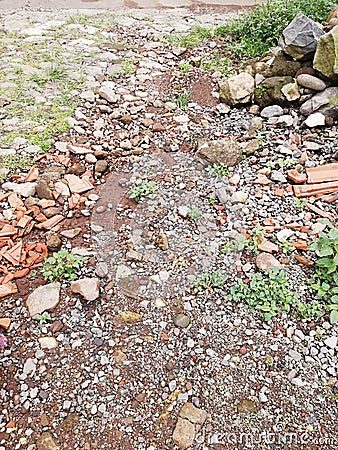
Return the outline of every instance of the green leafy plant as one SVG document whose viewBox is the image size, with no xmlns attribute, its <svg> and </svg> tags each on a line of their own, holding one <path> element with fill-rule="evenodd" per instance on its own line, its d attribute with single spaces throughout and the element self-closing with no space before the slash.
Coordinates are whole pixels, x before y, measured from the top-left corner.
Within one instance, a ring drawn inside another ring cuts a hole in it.
<svg viewBox="0 0 338 450">
<path fill-rule="evenodd" d="M 79 270 L 85 259 L 83 256 L 78 256 L 68 252 L 68 250 L 64 249 L 57 252 L 53 253 L 53 256 L 46 258 L 42 267 L 42 273 L 44 277 L 47 281 L 51 282 L 57 279 L 62 280 L 72 281 L 77 278 L 77 274 Z"/>
<path fill-rule="evenodd" d="M 232 72 L 233 69 L 229 58 L 227 58 L 216 56 L 207 56 L 203 57 L 200 64 L 200 68 L 207 71 L 217 71 L 221 73 L 226 76 L 229 76 Z"/>
<path fill-rule="evenodd" d="M 209 199 L 209 204 L 212 205 L 216 202 L 216 198 L 212 196 L 210 196 Z"/>
<path fill-rule="evenodd" d="M 323 315 L 323 309 L 322 305 L 318 302 L 314 301 L 310 303 L 298 302 L 296 308 L 297 306 L 297 312 L 300 317 L 305 320 L 310 321 L 319 317 Z"/>
<path fill-rule="evenodd" d="M 246 250 L 250 252 L 257 252 L 260 245 L 263 241 L 265 236 L 265 232 L 263 228 L 259 225 L 253 229 L 252 233 L 249 238 L 245 238 L 238 241 L 238 249 L 239 251 Z"/>
<path fill-rule="evenodd" d="M 133 199 L 138 203 L 141 199 L 143 197 L 147 197 L 153 194 L 157 191 L 157 187 L 155 182 L 150 181 L 146 180 L 143 180 L 141 184 L 136 185 L 132 186 L 130 190 L 128 192 L 129 197 Z"/>
<path fill-rule="evenodd" d="M 194 206 L 188 211 L 187 215 L 189 219 L 196 222 L 196 221 L 200 220 L 201 216 L 201 213 L 199 209 L 195 206 Z"/>
<path fill-rule="evenodd" d="M 220 250 L 223 254 L 227 254 L 234 251 L 238 250 L 238 247 L 239 243 L 233 239 L 228 239 L 220 246 Z"/>
<path fill-rule="evenodd" d="M 186 91 L 184 91 L 172 99 L 174 100 L 173 101 L 177 106 L 177 107 L 183 111 L 187 111 L 189 108 L 188 109 L 189 97 L 189 93 Z"/>
<path fill-rule="evenodd" d="M 322 220 L 330 230 L 327 232 L 321 231 L 318 237 L 309 247 L 310 250 L 314 251 L 319 258 L 316 261 L 316 269 L 313 281 L 311 283 L 312 288 L 317 291 L 318 297 L 324 299 L 327 308 L 330 312 L 330 323 L 338 323 L 338 239 L 338 228 L 334 227 L 330 221 L 326 219 Z"/>
<path fill-rule="evenodd" d="M 273 363 L 274 361 L 272 356 L 268 356 L 265 361 L 265 362 L 267 366 L 272 367 L 273 365 Z"/>
<path fill-rule="evenodd" d="M 182 47 L 191 48 L 196 46 L 205 39 L 213 36 L 212 30 L 199 26 L 195 26 L 197 27 L 192 28 L 190 32 L 185 34 L 181 34 L 169 35 L 167 37 L 168 42 L 174 45 Z"/>
<path fill-rule="evenodd" d="M 263 316 L 265 320 L 269 320 L 276 315 L 284 312 L 289 312 L 291 307 L 296 305 L 297 297 L 297 293 L 289 290 L 289 283 L 287 279 L 285 271 L 270 270 L 265 273 L 258 273 L 254 274 L 247 284 L 241 280 L 235 285 L 231 287 L 229 299 L 237 302 L 244 301 L 250 309 L 257 309 Z"/>
<path fill-rule="evenodd" d="M 193 67 L 192 65 L 186 62 L 183 62 L 183 61 L 179 63 L 179 70 L 183 73 L 188 73 Z"/>
<path fill-rule="evenodd" d="M 295 196 L 294 201 L 296 208 L 302 208 L 306 207 L 307 203 L 307 200 L 301 200 L 300 198 L 296 197 Z"/>
<path fill-rule="evenodd" d="M 222 163 L 218 164 L 209 165 L 206 167 L 206 171 L 210 174 L 214 174 L 218 176 L 218 177 L 227 176 L 229 173 L 228 167 L 225 164 Z"/>
<path fill-rule="evenodd" d="M 45 324 L 52 319 L 50 315 L 47 311 L 45 311 L 41 314 L 37 314 L 35 317 L 38 321 L 39 319 L 40 324 Z"/>
<path fill-rule="evenodd" d="M 317 0 L 315 3 L 307 0 L 266 0 L 265 2 L 251 10 L 245 14 L 216 29 L 216 34 L 221 35 L 230 35 L 230 47 L 233 53 L 238 57 L 255 57 L 267 54 L 270 48 L 276 46 L 283 30 L 300 11 L 315 21 L 323 22 L 327 17 L 329 13 L 337 4 L 331 0 Z"/>
<path fill-rule="evenodd" d="M 223 275 L 220 271 L 216 271 L 214 272 L 206 273 L 201 277 L 196 280 L 195 281 L 193 287 L 194 292 L 197 293 L 206 290 L 212 291 L 217 288 L 218 289 L 219 289 L 223 288 L 226 281 L 227 281 L 227 277 Z"/>
</svg>

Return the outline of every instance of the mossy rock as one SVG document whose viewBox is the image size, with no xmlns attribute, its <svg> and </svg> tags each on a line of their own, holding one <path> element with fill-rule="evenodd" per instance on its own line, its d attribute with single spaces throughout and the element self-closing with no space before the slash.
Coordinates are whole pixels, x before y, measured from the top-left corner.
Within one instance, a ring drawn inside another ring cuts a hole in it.
<svg viewBox="0 0 338 450">
<path fill-rule="evenodd" d="M 274 76 L 266 79 L 256 87 L 254 96 L 255 103 L 262 107 L 264 107 L 273 104 L 277 104 L 282 106 L 287 105 L 287 101 L 282 91 L 283 86 L 293 82 L 292 76 Z"/>
</svg>

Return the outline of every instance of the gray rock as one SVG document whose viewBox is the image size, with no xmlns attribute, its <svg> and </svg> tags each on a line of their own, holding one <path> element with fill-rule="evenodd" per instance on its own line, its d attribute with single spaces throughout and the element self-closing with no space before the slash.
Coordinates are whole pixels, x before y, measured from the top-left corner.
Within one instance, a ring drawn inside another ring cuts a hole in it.
<svg viewBox="0 0 338 450">
<path fill-rule="evenodd" d="M 231 139 L 222 139 L 215 141 L 210 141 L 203 144 L 199 147 L 197 152 L 197 156 L 205 160 L 211 164 L 217 164 L 215 165 L 223 164 L 229 167 L 234 166 L 240 162 L 242 158 L 242 151 L 241 147 L 235 140 Z"/>
<path fill-rule="evenodd" d="M 281 36 L 280 45 L 284 52 L 297 60 L 310 60 L 316 51 L 317 44 L 320 38 L 324 33 L 320 25 L 300 12 L 297 15 L 283 31 Z"/>
<path fill-rule="evenodd" d="M 278 260 L 272 255 L 271 254 L 266 252 L 261 252 L 256 258 L 256 265 L 260 270 L 264 271 L 274 269 L 281 270 L 282 266 Z"/>
<path fill-rule="evenodd" d="M 338 79 L 337 61 L 338 55 L 338 47 L 337 43 L 338 37 L 338 26 L 335 26 L 331 31 L 327 33 L 320 37 L 314 57 L 313 64 L 313 68 L 332 81 L 337 83 Z"/>
<path fill-rule="evenodd" d="M 248 193 L 247 193 L 243 191 L 238 191 L 233 193 L 230 199 L 231 203 L 235 204 L 240 203 L 241 203 L 245 204 L 248 198 Z"/>
<path fill-rule="evenodd" d="M 107 263 L 103 262 L 99 262 L 96 264 L 95 271 L 97 276 L 101 278 L 105 278 L 108 275 L 109 271 L 109 267 Z"/>
<path fill-rule="evenodd" d="M 28 358 L 25 363 L 23 369 L 23 373 L 27 375 L 28 375 L 31 373 L 35 373 L 36 369 L 36 359 L 35 362 L 32 358 Z"/>
<path fill-rule="evenodd" d="M 317 91 L 323 91 L 326 87 L 326 83 L 322 80 L 316 77 L 309 74 L 300 74 L 296 79 L 298 84 L 303 87 Z"/>
<path fill-rule="evenodd" d="M 270 105 L 272 106 L 268 106 L 262 109 L 261 114 L 260 112 L 261 117 L 265 118 L 278 117 L 282 115 L 283 115 L 283 109 L 281 106 L 277 105 Z"/>
<path fill-rule="evenodd" d="M 59 302 L 60 298 L 60 290 L 61 286 L 59 282 L 54 282 L 46 285 L 41 286 L 36 289 L 28 296 L 26 304 L 31 318 L 32 317 L 45 311 L 49 311 L 56 307 Z"/>
<path fill-rule="evenodd" d="M 307 117 L 307 118 L 304 122 L 307 126 L 311 128 L 319 126 L 325 126 L 325 115 L 319 112 L 316 112 Z"/>
<path fill-rule="evenodd" d="M 105 173 L 107 171 L 108 167 L 108 163 L 107 161 L 102 159 L 103 160 L 98 160 L 95 165 L 95 173 Z"/>
<path fill-rule="evenodd" d="M 297 362 L 301 360 L 302 359 L 302 355 L 298 352 L 292 349 L 289 350 L 289 355 L 293 360 Z"/>
<path fill-rule="evenodd" d="M 338 339 L 337 336 L 333 336 L 326 339 L 325 338 L 324 344 L 328 347 L 334 350 L 335 349 L 337 348 Z"/>
<path fill-rule="evenodd" d="M 245 104 L 250 102 L 252 98 L 254 90 L 254 79 L 249 73 L 243 72 L 239 74 L 228 78 L 223 84 L 220 89 L 220 100 L 225 103 L 232 106 L 240 104 Z"/>
<path fill-rule="evenodd" d="M 75 281 L 71 283 L 71 290 L 73 293 L 80 294 L 85 300 L 90 301 L 96 300 L 99 296 L 99 294 L 100 282 L 98 278 L 91 278 L 87 277 L 87 278 L 80 279 Z"/>
<path fill-rule="evenodd" d="M 34 196 L 35 193 L 36 183 L 34 182 L 18 183 L 10 182 L 6 182 L 1 185 L 3 189 L 8 191 L 12 191 L 24 197 L 27 197 Z"/>
<path fill-rule="evenodd" d="M 190 322 L 190 318 L 184 314 L 182 313 L 180 313 L 176 315 L 174 319 L 174 324 L 178 327 L 182 328 L 186 328 L 189 326 Z"/>
<path fill-rule="evenodd" d="M 271 173 L 270 178 L 272 181 L 277 182 L 286 183 L 287 181 L 286 177 L 280 171 L 274 170 Z"/>
<path fill-rule="evenodd" d="M 51 190 L 48 185 L 47 181 L 41 178 L 37 180 L 35 189 L 37 196 L 41 199 L 55 200 L 54 199 L 54 198 Z"/>
<path fill-rule="evenodd" d="M 119 98 L 115 93 L 115 92 L 111 87 L 107 85 L 103 85 L 99 90 L 98 93 L 99 95 L 110 103 L 115 103 L 117 102 Z"/>
</svg>

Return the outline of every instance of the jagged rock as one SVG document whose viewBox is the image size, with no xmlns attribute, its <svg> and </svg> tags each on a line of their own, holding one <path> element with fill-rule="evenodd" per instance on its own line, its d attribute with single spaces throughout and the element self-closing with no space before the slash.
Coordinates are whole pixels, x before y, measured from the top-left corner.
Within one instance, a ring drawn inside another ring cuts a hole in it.
<svg viewBox="0 0 338 450">
<path fill-rule="evenodd" d="M 57 444 L 52 434 L 48 431 L 47 432 L 43 432 L 39 438 L 38 439 L 36 444 L 37 446 L 37 450 L 60 450 L 60 446 L 58 445 Z"/>
<path fill-rule="evenodd" d="M 54 199 L 51 189 L 50 189 L 46 180 L 42 178 L 41 178 L 37 180 L 35 189 L 36 191 L 37 196 L 41 199 L 55 200 Z"/>
<path fill-rule="evenodd" d="M 277 76 L 290 76 L 294 77 L 297 72 L 301 67 L 301 63 L 298 61 L 294 61 L 291 57 L 287 55 L 281 50 L 278 53 L 266 61 L 258 61 L 253 65 L 253 69 L 255 74 L 261 74 L 265 78 Z"/>
<path fill-rule="evenodd" d="M 304 123 L 309 127 L 311 128 L 319 126 L 324 126 L 325 124 L 325 116 L 321 113 L 319 112 L 311 114 L 307 119 L 306 119 Z"/>
<path fill-rule="evenodd" d="M 297 83 L 293 82 L 295 83 L 289 83 L 282 87 L 281 91 L 287 100 L 290 102 L 298 100 L 300 98 L 301 94 L 298 87 Z"/>
<path fill-rule="evenodd" d="M 313 62 L 313 68 L 329 79 L 334 82 L 338 82 L 338 69 L 337 65 L 338 51 L 338 24 L 329 32 L 324 35 L 319 39 Z"/>
<path fill-rule="evenodd" d="M 197 156 L 205 160 L 209 163 L 218 165 L 223 164 L 229 167 L 234 166 L 240 162 L 242 158 L 242 150 L 240 145 L 235 141 L 231 139 L 222 139 L 215 141 L 209 141 L 202 144 L 198 149 Z"/>
<path fill-rule="evenodd" d="M 60 292 L 61 284 L 58 282 L 54 282 L 49 284 L 41 286 L 36 289 L 28 296 L 26 304 L 31 318 L 32 317 L 45 311 L 49 311 L 56 307 L 59 302 L 60 296 Z"/>
<path fill-rule="evenodd" d="M 62 244 L 62 240 L 61 240 L 60 236 L 55 233 L 51 232 L 50 232 L 46 234 L 46 244 L 49 250 L 52 251 L 57 251 L 61 248 Z"/>
<path fill-rule="evenodd" d="M 285 96 L 282 92 L 282 88 L 286 85 L 292 83 L 293 81 L 292 77 L 288 76 L 282 77 L 271 77 L 266 79 L 260 84 L 256 87 L 255 92 L 255 102 L 263 107 L 273 104 L 278 104 L 283 105 L 287 103 Z"/>
<path fill-rule="evenodd" d="M 280 45 L 284 52 L 297 60 L 307 60 L 311 59 L 316 50 L 317 44 L 319 39 L 324 33 L 320 25 L 300 12 L 297 15 L 284 30 L 280 41 Z"/>
<path fill-rule="evenodd" d="M 320 112 L 326 116 L 331 117 L 334 119 L 338 118 L 338 87 L 330 87 L 319 93 L 315 95 L 301 106 L 300 111 L 302 114 L 308 116 L 316 111 Z"/>
<path fill-rule="evenodd" d="M 326 83 L 322 80 L 314 76 L 307 74 L 299 74 L 296 79 L 298 84 L 303 87 L 313 90 L 318 91 L 323 91 L 326 87 Z"/>
<path fill-rule="evenodd" d="M 254 90 L 254 79 L 249 73 L 243 72 L 239 74 L 229 78 L 224 82 L 220 89 L 220 99 L 222 102 L 232 106 L 240 104 L 245 104 L 250 102 L 252 98 Z"/>
<path fill-rule="evenodd" d="M 206 419 L 207 415 L 205 411 L 196 407 L 191 403 L 187 402 L 181 408 L 174 432 L 172 437 L 175 444 L 179 446 L 182 450 L 186 449 L 192 445 L 194 441 L 196 435 L 203 425 Z"/>
<path fill-rule="evenodd" d="M 90 301 L 96 300 L 99 296 L 99 294 L 100 282 L 98 278 L 91 278 L 87 277 L 89 278 L 85 278 L 77 280 L 71 283 L 71 290 L 73 293 L 80 294 L 85 300 Z"/>
</svg>

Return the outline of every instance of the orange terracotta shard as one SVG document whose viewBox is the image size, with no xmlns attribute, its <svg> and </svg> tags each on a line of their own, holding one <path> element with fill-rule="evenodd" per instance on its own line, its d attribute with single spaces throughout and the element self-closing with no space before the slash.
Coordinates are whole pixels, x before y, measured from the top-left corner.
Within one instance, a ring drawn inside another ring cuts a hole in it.
<svg viewBox="0 0 338 450">
<path fill-rule="evenodd" d="M 313 212 L 314 212 L 320 216 L 329 220 L 332 222 L 336 221 L 335 220 L 335 219 L 332 215 L 316 206 L 310 203 L 308 203 L 307 206 L 307 208 Z"/>
<path fill-rule="evenodd" d="M 9 224 L 5 224 L 0 231 L 0 237 L 7 237 L 15 235 L 17 231 L 16 228 Z"/>
<path fill-rule="evenodd" d="M 320 196 L 338 191 L 338 181 L 332 181 L 334 182 L 322 183 L 309 184 L 298 186 L 293 186 L 293 190 L 295 195 L 299 198 L 313 196 Z"/>
<path fill-rule="evenodd" d="M 295 255 L 295 259 L 302 264 L 306 265 L 307 266 L 311 266 L 315 263 L 314 262 L 307 258 L 301 255 Z"/>
<path fill-rule="evenodd" d="M 37 180 L 39 176 L 39 172 L 38 168 L 34 167 L 32 167 L 28 173 L 25 179 L 23 180 L 26 182 L 30 182 L 35 181 Z"/>
<path fill-rule="evenodd" d="M 21 228 L 25 228 L 28 224 L 30 221 L 31 223 L 32 218 L 26 215 L 25 215 L 18 221 L 17 226 Z"/>
<path fill-rule="evenodd" d="M 8 197 L 8 201 L 10 205 L 12 208 L 16 208 L 24 205 L 23 201 L 20 199 L 16 193 L 11 193 Z"/>
<path fill-rule="evenodd" d="M 0 298 L 3 297 L 14 294 L 18 292 L 17 288 L 15 284 L 11 282 L 8 283 L 0 285 Z"/>
<path fill-rule="evenodd" d="M 68 182 L 69 187 L 72 193 L 75 193 L 80 194 L 92 189 L 93 189 L 93 186 L 87 177 L 81 178 L 75 175 L 71 174 L 67 175 L 65 175 L 65 178 Z"/>
<path fill-rule="evenodd" d="M 2 328 L 6 330 L 9 330 L 11 323 L 11 319 L 9 318 L 0 318 L 0 328 Z"/>
<path fill-rule="evenodd" d="M 30 271 L 30 269 L 29 268 L 25 268 L 20 270 L 19 270 L 14 273 L 13 274 L 13 278 L 15 279 L 22 278 L 27 275 Z"/>
<path fill-rule="evenodd" d="M 289 179 L 295 183 L 305 183 L 307 182 L 307 178 L 306 174 L 298 172 L 296 169 L 291 169 L 287 171 L 287 176 Z"/>
<path fill-rule="evenodd" d="M 291 243 L 292 246 L 298 250 L 302 250 L 304 251 L 308 250 L 308 245 L 306 241 L 301 239 L 299 239 L 295 242 Z"/>
<path fill-rule="evenodd" d="M 263 240 L 263 241 L 258 247 L 259 250 L 270 253 L 277 252 L 278 252 L 279 248 L 278 245 L 275 244 L 267 240 Z"/>
<path fill-rule="evenodd" d="M 308 182 L 309 184 L 326 182 L 337 181 L 338 181 L 338 163 L 334 163 L 311 168 L 307 168 L 306 171 L 308 178 Z"/>
<path fill-rule="evenodd" d="M 59 214 L 45 221 L 35 225 L 37 227 L 35 228 L 49 230 L 53 228 L 56 225 L 63 220 L 64 220 L 64 217 L 61 215 Z"/>
<path fill-rule="evenodd" d="M 4 252 L 3 257 L 7 259 L 11 264 L 15 265 L 19 265 L 21 256 L 22 248 L 22 241 L 21 241 L 18 243 L 5 253 Z"/>
</svg>

